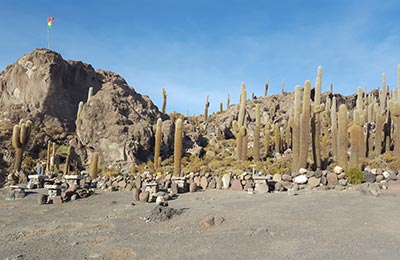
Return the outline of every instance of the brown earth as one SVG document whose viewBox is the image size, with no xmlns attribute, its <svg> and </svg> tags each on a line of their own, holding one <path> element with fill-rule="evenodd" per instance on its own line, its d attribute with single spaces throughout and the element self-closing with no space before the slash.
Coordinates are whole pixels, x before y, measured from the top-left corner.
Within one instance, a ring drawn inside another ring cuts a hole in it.
<svg viewBox="0 0 400 260">
<path fill-rule="evenodd" d="M 86 199 L 58 205 L 36 205 L 37 194 L 33 193 L 19 201 L 6 201 L 0 195 L 0 259 L 7 259 L 191 259 L 395 259 L 399 258 L 400 222 L 399 191 L 387 191 L 380 197 L 365 196 L 353 191 L 324 191 L 302 192 L 297 196 L 289 196 L 285 193 L 263 194 L 250 195 L 244 192 L 226 191 L 207 191 L 181 195 L 178 199 L 168 202 L 172 208 L 184 209 L 184 213 L 165 222 L 147 223 L 142 219 L 156 205 L 139 203 L 131 206 L 132 192 L 101 193 Z M 207 228 L 199 226 L 207 216 L 223 217 L 225 221 L 221 224 Z"/>
</svg>

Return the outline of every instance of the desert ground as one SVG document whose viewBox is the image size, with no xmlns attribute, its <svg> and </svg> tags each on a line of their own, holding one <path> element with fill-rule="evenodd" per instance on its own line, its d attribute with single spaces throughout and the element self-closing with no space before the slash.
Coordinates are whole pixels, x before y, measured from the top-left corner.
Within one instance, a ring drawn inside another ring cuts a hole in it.
<svg viewBox="0 0 400 260">
<path fill-rule="evenodd" d="M 249 194 L 245 192 L 225 190 L 209 190 L 201 192 L 181 194 L 177 199 L 169 201 L 169 206 L 178 209 L 183 209 L 183 213 L 166 221 L 146 223 L 145 218 L 156 205 L 152 203 L 132 203 L 132 192 L 100 192 L 88 198 L 62 204 L 38 205 L 36 199 L 41 190 L 37 190 L 22 199 L 14 201 L 4 201 L 4 188 L 0 200 L 0 259 L 7 259 L 139 259 L 365 259 L 398 259 L 400 252 L 400 191 L 385 191 L 380 197 L 366 196 L 354 191 L 301 191 L 295 196 L 290 196 L 286 193 Z M 208 227 L 202 226 L 203 221 L 211 216 L 224 219 L 224 223 Z"/>
</svg>

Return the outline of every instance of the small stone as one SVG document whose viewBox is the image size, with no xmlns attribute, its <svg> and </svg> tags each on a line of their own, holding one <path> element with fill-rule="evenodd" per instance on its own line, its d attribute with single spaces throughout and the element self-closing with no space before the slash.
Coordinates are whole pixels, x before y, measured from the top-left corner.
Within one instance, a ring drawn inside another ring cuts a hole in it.
<svg viewBox="0 0 400 260">
<path fill-rule="evenodd" d="M 294 188 L 290 188 L 289 190 L 288 188 L 287 194 L 288 192 L 288 196 L 294 196 L 298 194 L 297 192 Z"/>
<path fill-rule="evenodd" d="M 234 190 L 241 190 L 239 191 L 243 190 L 243 188 L 240 180 L 236 179 L 233 179 L 231 182 L 231 189 Z"/>
<path fill-rule="evenodd" d="M 311 178 L 311 177 L 315 176 L 315 172 L 313 171 L 307 171 L 306 176 L 307 178 Z"/>
<path fill-rule="evenodd" d="M 312 177 L 308 179 L 308 186 L 312 188 L 315 187 L 319 186 L 320 182 L 321 184 L 321 180 L 320 178 Z"/>
<path fill-rule="evenodd" d="M 320 178 L 324 175 L 323 174 L 321 170 L 318 170 L 314 172 L 314 177 L 319 178 Z"/>
<path fill-rule="evenodd" d="M 321 179 L 321 184 L 325 186 L 327 185 L 327 177 L 326 176 L 322 176 Z"/>
<path fill-rule="evenodd" d="M 343 172 L 343 168 L 339 166 L 335 166 L 333 170 L 335 174 L 339 175 L 339 174 Z"/>
<path fill-rule="evenodd" d="M 140 196 L 139 198 L 140 193 L 140 189 L 138 188 L 133 188 L 132 193 L 133 191 L 133 201 L 140 201 Z"/>
<path fill-rule="evenodd" d="M 215 217 L 213 216 L 208 216 L 202 220 L 200 224 L 200 227 L 205 228 L 209 228 L 215 225 Z"/>
<path fill-rule="evenodd" d="M 297 176 L 293 179 L 293 182 L 299 184 L 303 184 L 307 182 L 307 178 L 305 174 Z"/>
<path fill-rule="evenodd" d="M 331 187 L 335 187 L 337 185 L 338 181 L 338 176 L 334 173 L 328 173 L 327 176 L 327 185 Z"/>
<path fill-rule="evenodd" d="M 347 184 L 347 180 L 345 179 L 341 179 L 338 181 L 339 185 L 344 186 L 348 185 Z"/>
<path fill-rule="evenodd" d="M 176 182 L 172 182 L 171 185 L 171 191 L 173 195 L 177 195 L 178 193 L 178 184 Z"/>
<path fill-rule="evenodd" d="M 208 186 L 208 182 L 207 177 L 203 176 L 201 179 L 201 186 L 203 190 L 206 190 Z"/>
<path fill-rule="evenodd" d="M 307 173 L 307 169 L 303 168 L 300 168 L 299 170 L 299 174 L 302 174 L 300 175 L 305 174 Z"/>
<path fill-rule="evenodd" d="M 374 183 L 376 180 L 376 175 L 373 174 L 369 171 L 364 171 L 363 174 L 364 174 L 365 182 L 372 183 Z"/>
<path fill-rule="evenodd" d="M 220 177 L 215 177 L 216 185 L 216 189 L 218 190 L 222 189 L 223 186 L 222 181 Z"/>
<path fill-rule="evenodd" d="M 269 188 L 267 184 L 265 183 L 259 182 L 255 184 L 255 191 L 260 194 L 264 194 L 269 192 Z"/>
<path fill-rule="evenodd" d="M 274 187 L 274 191 L 277 191 L 278 192 L 283 190 L 283 186 L 282 183 L 278 182 L 276 183 L 275 183 Z"/>
<path fill-rule="evenodd" d="M 370 170 L 371 173 L 375 175 L 377 175 L 377 170 L 378 169 L 374 168 Z"/>
<path fill-rule="evenodd" d="M 156 205 L 164 206 L 168 206 L 168 204 L 164 196 L 158 196 L 156 199 Z"/>
<path fill-rule="evenodd" d="M 139 194 L 139 198 L 140 202 L 148 202 L 150 195 L 151 194 L 147 191 L 143 191 L 145 192 L 142 192 Z"/>
<path fill-rule="evenodd" d="M 283 174 L 281 179 L 283 180 L 281 181 L 292 181 L 292 176 L 291 176 L 288 174 Z"/>
<path fill-rule="evenodd" d="M 197 184 L 195 182 L 191 182 L 193 183 L 190 183 L 189 190 L 189 192 L 193 193 L 194 192 L 197 190 Z"/>
<path fill-rule="evenodd" d="M 386 171 L 385 170 L 382 174 L 386 180 L 387 179 L 390 177 L 390 173 Z"/>
<path fill-rule="evenodd" d="M 125 180 L 120 181 L 118 182 L 118 186 L 121 190 L 124 189 L 126 189 L 124 188 L 128 185 L 127 184 Z"/>
<path fill-rule="evenodd" d="M 285 181 L 281 183 L 284 189 L 288 190 L 289 189 L 293 187 L 294 185 L 294 183 L 293 182 Z"/>
<path fill-rule="evenodd" d="M 245 183 L 243 189 L 246 191 L 250 190 L 249 189 L 253 190 L 253 182 L 249 179 L 250 180 L 245 180 Z"/>
<path fill-rule="evenodd" d="M 224 217 L 220 216 L 218 217 L 214 217 L 214 222 L 216 226 L 219 226 L 223 224 L 225 220 Z"/>
<path fill-rule="evenodd" d="M 373 183 L 369 185 L 368 188 L 368 189 L 373 196 L 377 196 L 376 197 L 381 195 L 382 194 L 379 186 L 377 183 Z"/>
<path fill-rule="evenodd" d="M 73 194 L 70 199 L 72 201 L 74 201 L 78 199 L 80 197 L 76 194 Z"/>
<path fill-rule="evenodd" d="M 228 174 L 224 174 L 222 178 L 222 185 L 223 189 L 228 189 L 230 184 L 231 178 L 232 177 Z"/>
<path fill-rule="evenodd" d="M 200 177 L 196 176 L 196 178 L 195 176 L 193 180 L 196 184 L 196 185 L 200 187 L 201 185 L 201 181 Z"/>
<path fill-rule="evenodd" d="M 273 178 L 272 180 L 276 182 L 281 182 L 282 178 L 281 174 L 275 174 L 274 173 Z"/>
<path fill-rule="evenodd" d="M 211 189 L 216 189 L 216 180 L 213 178 L 211 178 L 211 180 L 209 182 L 208 188 Z"/>
<path fill-rule="evenodd" d="M 376 182 L 382 182 L 380 181 L 384 180 L 384 176 L 382 175 L 376 175 Z"/>
</svg>

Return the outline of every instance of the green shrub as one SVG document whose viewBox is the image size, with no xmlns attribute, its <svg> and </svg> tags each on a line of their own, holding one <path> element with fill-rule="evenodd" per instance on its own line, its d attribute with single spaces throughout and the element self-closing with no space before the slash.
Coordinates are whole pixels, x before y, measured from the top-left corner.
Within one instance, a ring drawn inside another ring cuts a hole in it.
<svg viewBox="0 0 400 260">
<path fill-rule="evenodd" d="M 348 171 L 346 174 L 347 179 L 350 184 L 360 184 L 365 181 L 365 179 L 364 175 L 360 169 L 356 168 L 353 168 L 349 170 Z"/>
</svg>

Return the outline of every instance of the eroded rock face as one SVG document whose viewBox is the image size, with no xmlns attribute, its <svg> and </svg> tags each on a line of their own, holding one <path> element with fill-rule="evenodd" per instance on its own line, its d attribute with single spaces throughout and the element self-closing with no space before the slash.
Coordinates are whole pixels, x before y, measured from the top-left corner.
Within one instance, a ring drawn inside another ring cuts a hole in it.
<svg viewBox="0 0 400 260">
<path fill-rule="evenodd" d="M 103 161 L 109 165 L 123 167 L 141 162 L 147 161 L 152 155 L 154 148 L 154 128 L 156 121 L 162 115 L 147 96 L 142 96 L 134 91 L 121 77 L 116 74 L 109 72 L 99 71 L 98 73 L 103 76 L 103 81 L 100 88 L 83 107 L 79 118 L 76 122 L 77 128 L 76 130 L 78 139 L 85 148 L 83 152 L 90 150 L 98 152 Z"/>
</svg>

